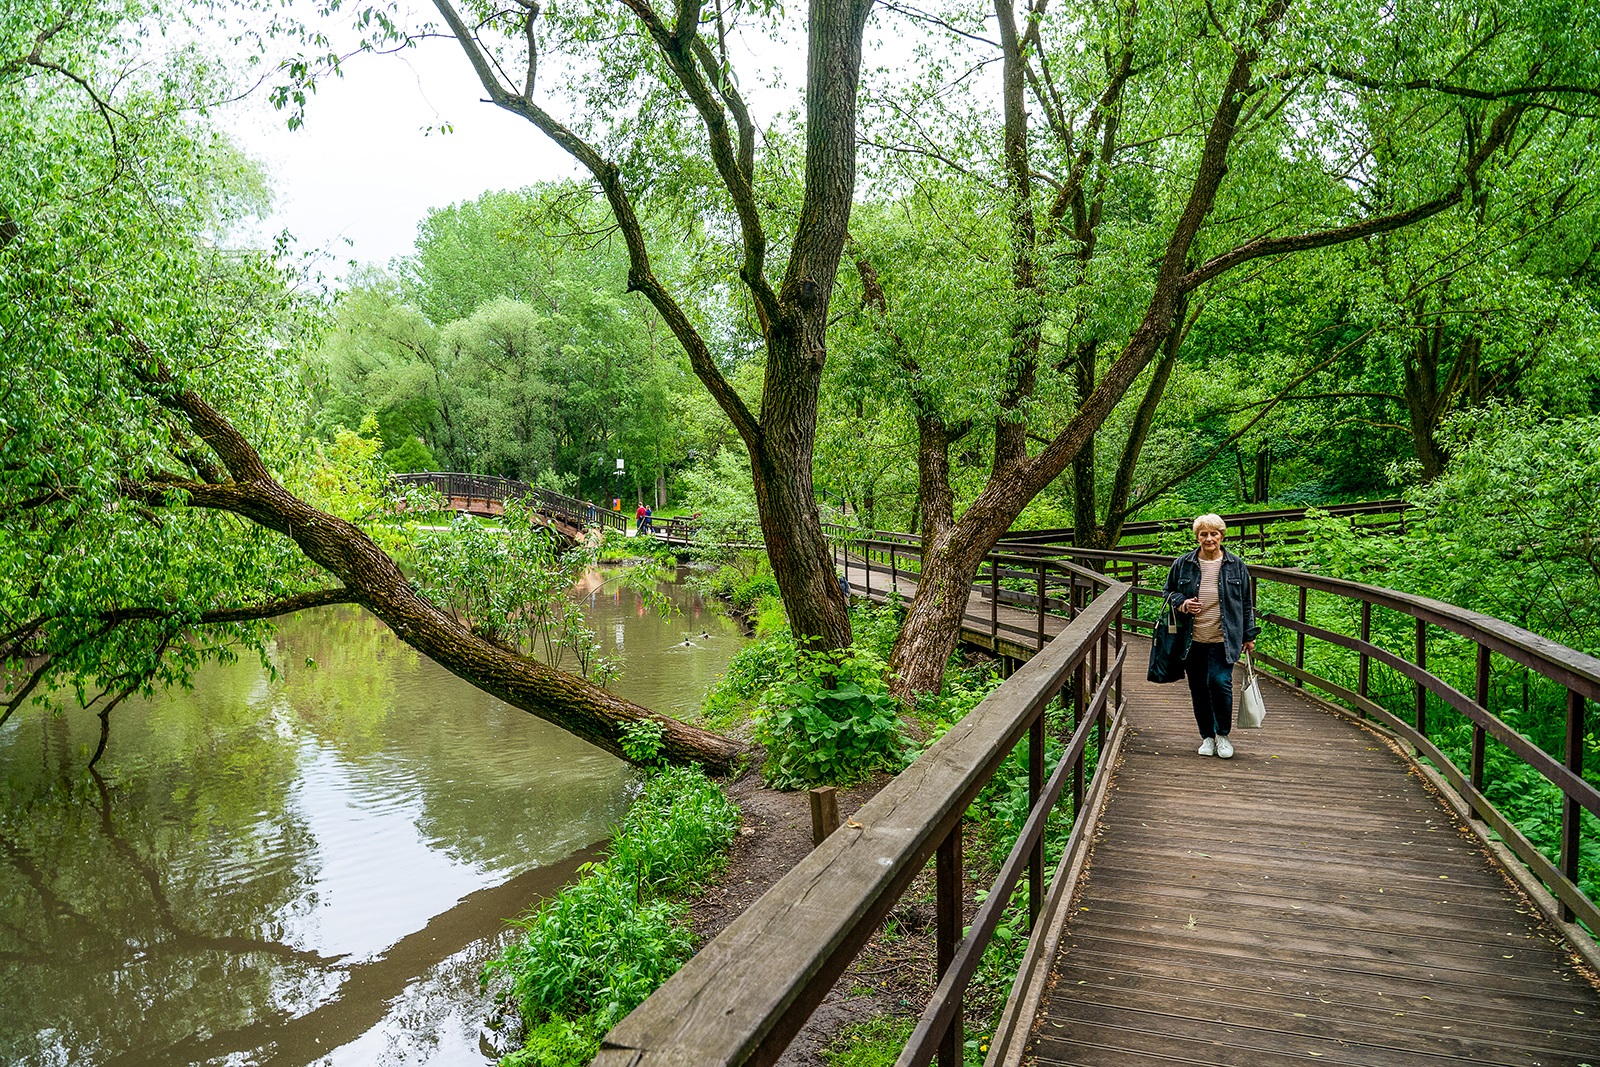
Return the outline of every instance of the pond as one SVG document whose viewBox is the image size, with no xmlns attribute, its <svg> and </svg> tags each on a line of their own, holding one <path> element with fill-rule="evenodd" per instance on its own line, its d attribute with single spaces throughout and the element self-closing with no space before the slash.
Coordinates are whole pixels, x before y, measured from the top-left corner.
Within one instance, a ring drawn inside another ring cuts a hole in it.
<svg viewBox="0 0 1600 1067">
<path fill-rule="evenodd" d="M 305 612 L 282 624 L 272 652 L 277 678 L 253 661 L 204 669 L 191 692 L 173 691 L 117 708 L 109 748 L 95 775 L 85 771 L 99 722 L 81 710 L 54 718 L 23 708 L 0 733 L 0 1063 L 26 1065 L 282 1064 L 286 1067 L 483 1063 L 481 966 L 507 934 L 504 921 L 566 882 L 625 809 L 633 776 L 623 762 L 479 691 L 420 656 L 358 608 Z M 665 618 L 598 573 L 582 587 L 604 650 L 622 664 L 614 691 L 669 715 L 691 710 L 743 641 L 737 627 L 676 581 L 664 588 L 679 611 Z"/>
</svg>

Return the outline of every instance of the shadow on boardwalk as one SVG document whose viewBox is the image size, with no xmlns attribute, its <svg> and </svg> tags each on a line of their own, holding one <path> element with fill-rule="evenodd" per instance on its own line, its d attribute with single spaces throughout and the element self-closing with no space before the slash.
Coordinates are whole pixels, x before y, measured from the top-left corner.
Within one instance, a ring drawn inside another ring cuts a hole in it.
<svg viewBox="0 0 1600 1067">
<path fill-rule="evenodd" d="M 1442 1064 L 1448 1062 L 1600 1066 L 1600 995 L 1538 912 L 1383 737 L 1327 711 L 1289 687 L 1263 679 L 1269 710 L 1264 730 L 1236 731 L 1233 760 L 1201 757 L 1185 684 L 1158 686 L 1142 681 L 1145 644 L 1130 649 L 1130 734 L 1083 882 L 1073 903 L 1027 1053 L 1037 1064 Z"/>
</svg>

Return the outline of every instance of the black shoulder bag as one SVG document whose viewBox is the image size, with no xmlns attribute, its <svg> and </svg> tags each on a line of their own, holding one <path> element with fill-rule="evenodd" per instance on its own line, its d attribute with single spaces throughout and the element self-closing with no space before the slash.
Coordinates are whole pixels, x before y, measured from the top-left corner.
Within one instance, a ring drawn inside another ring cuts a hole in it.
<svg viewBox="0 0 1600 1067">
<path fill-rule="evenodd" d="M 1185 675 L 1184 662 L 1190 640 L 1192 620 L 1185 616 L 1180 617 L 1170 603 L 1164 601 L 1152 635 L 1152 646 L 1147 676 L 1149 681 L 1156 683 L 1169 683 L 1181 680 Z"/>
</svg>

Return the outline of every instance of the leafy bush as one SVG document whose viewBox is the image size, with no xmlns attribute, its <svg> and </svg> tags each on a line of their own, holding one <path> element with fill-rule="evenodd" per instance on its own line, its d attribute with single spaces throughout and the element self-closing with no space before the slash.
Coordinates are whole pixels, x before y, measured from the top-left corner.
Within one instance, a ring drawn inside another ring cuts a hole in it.
<svg viewBox="0 0 1600 1067">
<path fill-rule="evenodd" d="M 501 1067 L 569 1067 L 576 1064 L 587 1064 L 598 1054 L 600 1042 L 606 1028 L 598 1024 L 596 1016 L 587 1015 L 572 1019 L 555 1015 L 532 1029 L 527 1036 L 523 1048 L 505 1057 L 501 1062 Z"/>
<path fill-rule="evenodd" d="M 753 575 L 741 581 L 730 590 L 729 596 L 736 607 L 748 609 L 756 605 L 759 600 L 768 597 L 778 598 L 781 594 L 776 580 L 768 568 L 762 567 Z"/>
<path fill-rule="evenodd" d="M 512 921 L 524 931 L 487 966 L 492 971 L 504 971 L 510 978 L 510 992 L 530 1030 L 555 1015 L 594 1015 L 604 1029 L 627 1014 L 677 970 L 690 954 L 691 938 L 683 923 L 688 909 L 682 903 L 660 900 L 640 902 L 632 882 L 608 865 L 600 865 L 533 915 Z"/>
<path fill-rule="evenodd" d="M 528 1031 L 525 1047 L 505 1060 L 505 1067 L 564 1067 L 589 1062 L 601 1035 L 663 983 L 691 955 L 691 937 L 685 925 L 687 905 L 669 898 L 703 882 L 720 867 L 723 852 L 739 824 L 739 812 L 698 768 L 672 768 L 649 778 L 614 838 L 608 859 L 589 868 L 580 882 L 513 922 L 523 932 L 485 967 L 484 980 L 503 979 Z"/>
<path fill-rule="evenodd" d="M 780 598 L 774 595 L 762 597 L 756 604 L 753 611 L 753 630 L 758 638 L 767 637 L 780 632 L 789 632 L 789 626 L 787 613 Z"/>
<path fill-rule="evenodd" d="M 647 766 L 655 762 L 663 747 L 664 731 L 660 723 L 649 719 L 642 719 L 626 724 L 622 729 L 622 748 L 627 759 L 634 764 Z"/>
<path fill-rule="evenodd" d="M 717 786 L 696 768 L 666 768 L 654 776 L 630 809 L 611 845 L 607 865 L 634 884 L 639 895 L 661 897 L 677 895 L 703 883 L 720 868 L 723 851 L 736 833 L 741 814 Z"/>
<path fill-rule="evenodd" d="M 756 722 L 756 737 L 767 749 L 768 759 L 762 773 L 770 784 L 782 790 L 822 783 L 846 783 L 859 780 L 879 768 L 896 768 L 903 763 L 906 745 L 898 723 L 898 701 L 887 691 L 885 662 L 872 652 L 853 647 L 841 654 L 796 652 L 793 664 L 768 692 Z"/>
<path fill-rule="evenodd" d="M 744 648 L 731 659 L 724 674 L 710 689 L 702 702 L 701 716 L 708 721 L 717 722 L 755 701 L 770 686 L 779 680 L 792 665 L 796 651 L 792 636 L 786 629 L 765 636 Z"/>
</svg>

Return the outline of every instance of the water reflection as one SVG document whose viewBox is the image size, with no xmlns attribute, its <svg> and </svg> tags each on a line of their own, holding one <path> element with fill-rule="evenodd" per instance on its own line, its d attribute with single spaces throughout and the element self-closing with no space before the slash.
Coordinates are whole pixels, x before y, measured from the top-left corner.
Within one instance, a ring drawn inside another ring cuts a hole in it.
<svg viewBox="0 0 1600 1067">
<path fill-rule="evenodd" d="M 578 852 L 602 838 L 625 804 L 629 772 L 613 758 L 482 693 L 421 658 L 363 612 L 327 608 L 289 621 L 274 648 L 275 678 L 253 663 L 208 669 L 193 690 L 121 707 L 100 776 L 83 770 L 99 729 L 93 715 L 16 715 L 0 734 L 0 1064 L 326 1063 L 331 1065 L 471 1062 L 482 1009 L 475 976 L 508 917 L 567 878 Z M 735 628 L 677 589 L 681 613 L 665 620 L 600 575 L 590 591 L 600 640 L 623 665 L 615 690 L 668 713 L 690 709 L 741 642 Z"/>
</svg>

